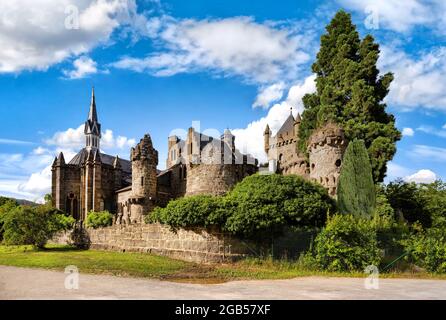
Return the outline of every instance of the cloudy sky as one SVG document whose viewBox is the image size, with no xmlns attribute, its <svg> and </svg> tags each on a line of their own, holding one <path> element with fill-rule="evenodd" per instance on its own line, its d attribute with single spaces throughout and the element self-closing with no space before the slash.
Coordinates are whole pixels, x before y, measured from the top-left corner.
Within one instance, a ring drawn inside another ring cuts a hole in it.
<svg viewBox="0 0 446 320">
<path fill-rule="evenodd" d="M 411 181 L 428 182 L 438 178 L 446 179 L 446 21 L 446 2 L 442 0 L 371 0 L 303 1 L 243 0 L 9 0 L 0 2 L 0 161 L 0 195 L 37 200 L 50 190 L 51 163 L 58 152 L 63 151 L 68 161 L 84 143 L 82 125 L 88 113 L 91 87 L 95 86 L 99 116 L 103 129 L 102 148 L 104 152 L 128 158 L 129 148 L 146 133 L 150 133 L 160 154 L 160 167 L 164 168 L 168 134 L 185 132 L 194 120 L 201 131 L 233 129 L 237 146 L 263 160 L 262 135 L 267 122 L 275 132 L 293 107 L 294 114 L 303 110 L 301 96 L 315 89 L 310 67 L 318 50 L 320 36 L 337 10 L 343 8 L 351 13 L 361 35 L 373 34 L 381 46 L 380 71 L 393 71 L 395 78 L 387 102 L 389 111 L 395 114 L 398 127 L 405 137 L 398 144 L 398 153 L 389 166 L 388 181 L 400 177 Z"/>
</svg>

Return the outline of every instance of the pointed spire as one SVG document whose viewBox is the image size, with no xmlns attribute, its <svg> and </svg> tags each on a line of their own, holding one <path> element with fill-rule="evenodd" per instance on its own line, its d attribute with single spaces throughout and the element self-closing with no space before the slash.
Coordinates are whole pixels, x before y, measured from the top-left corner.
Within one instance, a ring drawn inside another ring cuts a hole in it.
<svg viewBox="0 0 446 320">
<path fill-rule="evenodd" d="M 267 124 L 266 128 L 264 132 L 264 135 L 270 134 L 271 130 L 270 132 L 270 128 L 268 124 Z"/>
<path fill-rule="evenodd" d="M 52 167 L 53 167 L 57 165 L 58 158 L 56 156 L 53 162 Z"/>
<path fill-rule="evenodd" d="M 117 154 L 113 162 L 113 167 L 116 169 L 121 169 L 120 159 L 119 158 Z"/>
<path fill-rule="evenodd" d="M 98 122 L 96 106 L 95 97 L 94 87 L 93 85 L 92 90 L 91 101 L 89 115 L 88 120 L 90 120 L 92 122 Z"/>
<path fill-rule="evenodd" d="M 60 152 L 57 158 L 57 165 L 65 165 L 65 161 L 64 156 L 62 152 Z"/>
<path fill-rule="evenodd" d="M 296 123 L 300 123 L 302 119 L 301 120 L 301 116 L 299 112 L 298 111 L 297 116 L 295 120 Z"/>
</svg>

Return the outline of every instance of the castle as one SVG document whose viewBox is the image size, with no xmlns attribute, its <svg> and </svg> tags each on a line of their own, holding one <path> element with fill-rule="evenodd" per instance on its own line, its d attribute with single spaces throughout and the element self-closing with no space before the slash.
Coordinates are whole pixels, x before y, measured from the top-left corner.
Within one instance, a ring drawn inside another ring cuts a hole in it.
<svg viewBox="0 0 446 320">
<path fill-rule="evenodd" d="M 274 137 L 269 127 L 267 124 L 264 134 L 264 149 L 268 157 L 269 171 L 286 175 L 291 174 L 298 175 L 318 183 L 326 188 L 330 196 L 336 197 L 337 191 L 337 186 L 340 174 L 343 156 L 347 146 L 347 142 L 345 138 L 343 130 L 337 125 L 329 122 L 324 126 L 313 132 L 308 141 L 307 146 L 307 150 L 308 156 L 300 151 L 298 147 L 299 139 L 299 128 L 302 120 L 299 113 L 295 119 L 290 111 L 290 114 Z"/>
<path fill-rule="evenodd" d="M 88 117 L 84 127 L 86 145 L 66 164 L 63 153 L 57 156 L 52 165 L 52 196 L 54 205 L 59 209 L 72 215 L 77 220 L 85 221 L 88 212 L 107 210 L 116 214 L 116 224 L 141 223 L 144 215 L 148 213 L 156 206 L 165 206 L 170 200 L 184 196 L 200 194 L 220 195 L 225 193 L 245 177 L 258 172 L 258 161 L 251 156 L 240 153 L 235 147 L 235 138 L 228 129 L 219 139 L 196 132 L 193 127 L 188 130 L 186 140 L 182 140 L 177 136 L 168 137 L 168 157 L 165 171 L 158 170 L 158 151 L 154 148 L 150 135 L 146 134 L 130 152 L 130 161 L 102 153 L 100 149 L 101 127 L 98 118 L 95 95 L 93 89 Z"/>
<path fill-rule="evenodd" d="M 98 119 L 95 96 L 93 88 L 88 117 L 84 127 L 86 145 L 67 164 L 62 152 L 55 159 L 52 166 L 52 196 L 54 204 L 57 208 L 70 214 L 78 220 L 85 221 L 88 212 L 106 210 L 116 214 L 116 224 L 141 223 L 144 216 L 157 206 L 165 206 L 170 200 L 185 196 L 201 194 L 220 195 L 225 193 L 244 178 L 257 172 L 259 167 L 257 159 L 239 152 L 235 147 L 235 136 L 227 129 L 219 139 L 197 132 L 193 128 L 189 128 L 185 141 L 176 135 L 168 137 L 168 156 L 165 170 L 158 170 L 158 151 L 154 148 L 150 135 L 146 134 L 135 147 L 130 150 L 130 161 L 106 154 L 100 152 L 101 126 Z M 287 175 L 294 174 L 319 183 L 326 188 L 332 197 L 336 197 L 338 181 L 343 157 L 347 144 L 343 131 L 340 127 L 332 123 L 328 123 L 311 135 L 307 144 L 307 155 L 298 150 L 300 118 L 299 113 L 295 119 L 292 112 L 274 136 L 267 124 L 264 134 L 264 147 L 269 163 L 269 172 Z"/>
</svg>

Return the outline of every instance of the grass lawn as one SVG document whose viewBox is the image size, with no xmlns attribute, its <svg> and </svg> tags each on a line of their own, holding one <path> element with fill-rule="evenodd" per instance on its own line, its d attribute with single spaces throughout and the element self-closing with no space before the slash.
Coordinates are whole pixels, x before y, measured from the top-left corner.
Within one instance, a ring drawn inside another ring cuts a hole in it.
<svg viewBox="0 0 446 320">
<path fill-rule="evenodd" d="M 78 267 L 80 272 L 98 274 L 106 274 L 126 276 L 156 278 L 166 280 L 205 283 L 217 283 L 231 280 L 252 279 L 285 279 L 304 276 L 364 277 L 365 273 L 339 273 L 317 272 L 303 269 L 299 264 L 291 262 L 254 259 L 248 259 L 232 264 L 210 265 L 203 265 L 181 261 L 145 253 L 128 253 L 92 250 L 78 250 L 68 246 L 49 245 L 45 250 L 36 250 L 29 246 L 0 246 L 0 265 L 41 268 L 57 270 L 62 270 L 69 265 L 74 265 Z M 383 278 L 427 278 L 446 279 L 446 275 L 433 275 L 422 272 L 416 272 L 393 272 L 381 274 Z"/>
</svg>

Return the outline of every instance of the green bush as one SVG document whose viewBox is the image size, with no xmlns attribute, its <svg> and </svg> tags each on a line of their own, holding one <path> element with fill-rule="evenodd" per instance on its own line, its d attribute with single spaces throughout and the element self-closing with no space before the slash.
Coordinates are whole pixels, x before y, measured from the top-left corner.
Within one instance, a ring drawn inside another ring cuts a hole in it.
<svg viewBox="0 0 446 320">
<path fill-rule="evenodd" d="M 388 184 L 384 189 L 387 199 L 394 210 L 396 219 L 399 220 L 404 220 L 411 224 L 418 222 L 425 228 L 429 228 L 432 224 L 432 213 L 429 209 L 429 202 L 431 202 L 422 191 L 425 187 L 422 185 L 418 185 L 415 183 L 406 182 L 400 179 Z"/>
<path fill-rule="evenodd" d="M 433 228 L 426 231 L 421 231 L 402 241 L 404 245 L 406 252 L 408 252 L 406 259 L 419 266 L 424 267 L 427 271 L 435 273 L 446 273 L 446 230 L 444 229 Z"/>
<path fill-rule="evenodd" d="M 95 229 L 98 228 L 104 227 L 111 226 L 113 222 L 113 216 L 110 212 L 106 211 L 96 212 L 90 211 L 87 216 L 86 223 L 87 227 L 90 227 Z"/>
<path fill-rule="evenodd" d="M 165 208 L 155 208 L 155 210 L 146 217 L 146 222 L 160 222 L 168 225 L 174 228 L 185 227 L 192 227 L 207 226 L 221 223 L 225 221 L 218 221 L 221 198 L 208 195 L 197 195 L 188 197 L 180 198 L 169 202 Z"/>
<path fill-rule="evenodd" d="M 4 233 L 3 226 L 4 222 L 3 221 L 6 216 L 6 214 L 10 212 L 19 206 L 17 202 L 14 200 L 3 197 L 0 197 L 0 243 L 3 239 L 3 231 Z"/>
<path fill-rule="evenodd" d="M 343 163 L 338 184 L 338 205 L 340 213 L 357 215 L 367 218 L 372 218 L 376 205 L 375 185 L 373 181 L 372 168 L 364 141 L 355 139 L 349 143 L 343 159 Z"/>
<path fill-rule="evenodd" d="M 174 228 L 185 227 L 197 227 L 218 226 L 222 230 L 246 237 L 265 237 L 265 232 L 272 233 L 280 233 L 285 226 L 299 228 L 308 228 L 323 227 L 328 213 L 335 210 L 334 202 L 328 195 L 324 188 L 296 176 L 268 175 L 254 175 L 246 178 L 225 196 L 218 197 L 207 195 L 192 196 L 171 201 L 165 208 L 157 208 L 146 217 L 146 222 L 159 222 L 169 225 Z"/>
<path fill-rule="evenodd" d="M 43 248 L 47 241 L 53 237 L 57 233 L 64 230 L 68 230 L 72 228 L 75 222 L 73 218 L 66 216 L 60 211 L 47 205 L 35 207 L 19 206 L 6 213 L 3 218 L 3 232 L 4 242 L 9 245 L 33 245 L 39 248 Z"/>
<path fill-rule="evenodd" d="M 367 266 L 372 265 L 379 266 L 382 257 L 381 251 L 378 247 L 376 232 L 370 220 L 356 218 L 351 215 L 336 215 L 329 219 L 326 226 L 316 238 L 311 254 L 314 258 L 314 263 L 319 269 L 336 272 L 349 271 L 363 271 Z"/>
<path fill-rule="evenodd" d="M 280 233 L 284 226 L 299 228 L 312 228 L 323 227 L 328 213 L 335 210 L 334 203 L 324 188 L 295 175 L 285 176 L 275 174 L 273 175 L 250 175 L 237 185 L 226 197 L 231 211 L 225 225 L 225 230 L 246 237 L 263 237 L 265 232 Z"/>
<path fill-rule="evenodd" d="M 446 228 L 446 183 L 439 180 L 433 183 L 418 185 L 418 192 L 420 196 L 424 201 L 424 208 L 429 214 L 432 220 L 432 226 L 438 228 Z"/>
</svg>

